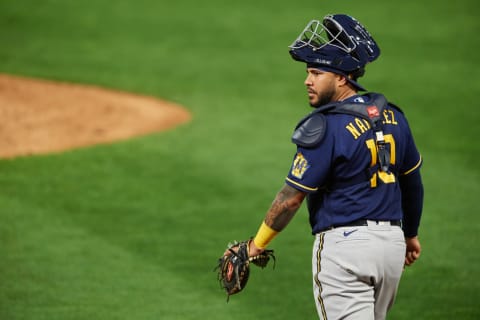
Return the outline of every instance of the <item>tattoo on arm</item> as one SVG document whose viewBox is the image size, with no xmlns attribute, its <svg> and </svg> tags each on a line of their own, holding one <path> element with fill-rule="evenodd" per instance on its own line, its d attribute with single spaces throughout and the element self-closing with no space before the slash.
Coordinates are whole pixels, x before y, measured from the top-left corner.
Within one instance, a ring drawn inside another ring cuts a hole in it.
<svg viewBox="0 0 480 320">
<path fill-rule="evenodd" d="M 284 185 L 284 186 L 278 193 L 266 215 L 265 219 L 265 223 L 273 229 L 279 231 L 283 230 L 288 224 L 295 214 L 300 207 L 306 195 L 306 194 L 288 185 Z"/>
</svg>

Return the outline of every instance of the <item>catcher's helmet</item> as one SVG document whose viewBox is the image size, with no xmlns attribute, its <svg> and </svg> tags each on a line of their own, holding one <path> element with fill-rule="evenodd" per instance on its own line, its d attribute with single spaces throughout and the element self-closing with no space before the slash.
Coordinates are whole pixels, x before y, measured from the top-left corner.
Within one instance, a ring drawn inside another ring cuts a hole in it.
<svg viewBox="0 0 480 320">
<path fill-rule="evenodd" d="M 380 54 L 380 50 L 375 41 L 369 33 L 357 20 L 350 16 L 342 14 L 326 15 L 322 22 L 315 20 L 310 21 L 302 32 L 297 38 L 289 47 L 292 58 L 298 61 L 305 62 L 308 66 L 326 70 L 344 75 L 350 83 L 360 90 L 366 90 L 356 82 L 356 79 L 364 74 L 364 68 L 366 64 L 375 60 Z"/>
</svg>

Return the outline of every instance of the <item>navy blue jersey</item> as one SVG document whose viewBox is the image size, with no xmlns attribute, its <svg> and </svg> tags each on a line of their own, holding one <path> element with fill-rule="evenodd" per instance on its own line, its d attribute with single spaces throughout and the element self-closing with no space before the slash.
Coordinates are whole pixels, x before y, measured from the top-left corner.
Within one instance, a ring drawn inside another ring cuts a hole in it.
<svg viewBox="0 0 480 320">
<path fill-rule="evenodd" d="M 297 151 L 294 157 L 292 166 L 286 180 L 287 184 L 301 191 L 308 193 L 307 200 L 313 234 L 330 227 L 342 225 L 360 219 L 385 220 L 402 220 L 402 212 L 401 193 L 397 176 L 412 173 L 420 168 L 422 159 L 416 147 L 407 121 L 402 112 L 391 106 L 387 106 L 383 111 L 383 131 L 387 149 L 390 155 L 390 169 L 387 173 L 377 169 L 377 151 L 373 131 L 365 120 L 360 117 L 344 114 L 326 114 L 327 124 L 324 138 L 318 145 L 308 148 L 297 146 Z M 371 175 L 353 184 L 337 184 L 338 181 L 355 181 L 369 168 L 375 168 Z M 355 96 L 347 100 L 352 102 L 362 96 Z"/>
</svg>

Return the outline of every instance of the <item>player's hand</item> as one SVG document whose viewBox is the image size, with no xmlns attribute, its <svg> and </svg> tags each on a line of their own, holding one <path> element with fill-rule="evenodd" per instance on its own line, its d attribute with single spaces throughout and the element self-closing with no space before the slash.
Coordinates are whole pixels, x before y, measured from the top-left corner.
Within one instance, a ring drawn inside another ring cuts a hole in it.
<svg viewBox="0 0 480 320">
<path fill-rule="evenodd" d="M 413 264 L 420 256 L 421 252 L 421 246 L 417 236 L 409 238 L 405 238 L 406 244 L 406 245 L 405 266 L 409 266 Z"/>
<path fill-rule="evenodd" d="M 253 240 L 251 240 L 249 244 L 249 255 L 250 257 L 254 256 L 258 256 L 260 254 L 264 252 L 264 249 L 258 248 L 255 244 Z"/>
<path fill-rule="evenodd" d="M 249 257 L 252 257 L 257 256 L 263 252 L 264 252 L 264 249 L 259 248 L 255 245 L 253 240 L 250 240 L 249 243 L 249 248 L 248 253 Z M 236 252 L 238 251 L 238 247 L 235 247 L 231 249 L 229 250 L 228 248 L 224 253 L 224 256 L 228 256 L 231 254 L 231 250 L 235 251 Z"/>
</svg>

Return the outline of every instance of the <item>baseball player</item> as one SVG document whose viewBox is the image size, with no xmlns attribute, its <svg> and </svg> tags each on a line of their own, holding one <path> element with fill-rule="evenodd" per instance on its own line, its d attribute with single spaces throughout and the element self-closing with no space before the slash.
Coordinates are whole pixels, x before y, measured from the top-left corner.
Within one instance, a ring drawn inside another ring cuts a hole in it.
<svg viewBox="0 0 480 320">
<path fill-rule="evenodd" d="M 357 81 L 364 73 L 366 64 L 378 58 L 380 51 L 375 41 L 366 29 L 354 18 L 343 14 L 326 15 L 322 21 L 314 20 L 309 23 L 289 48 L 293 59 L 305 63 L 307 75 L 305 81 L 309 102 L 314 110 L 299 122 L 291 139 L 297 147 L 285 184 L 276 196 L 249 248 L 249 256 L 255 256 L 264 251 L 272 239 L 285 228 L 306 198 L 314 241 L 312 258 L 313 288 L 319 319 L 384 319 L 394 300 L 403 268 L 410 265 L 420 256 L 421 248 L 417 235 L 423 204 L 423 188 L 420 172 L 422 159 L 416 147 L 407 120 L 400 109 L 380 94 L 372 93 L 358 94 L 365 90 Z"/>
</svg>

